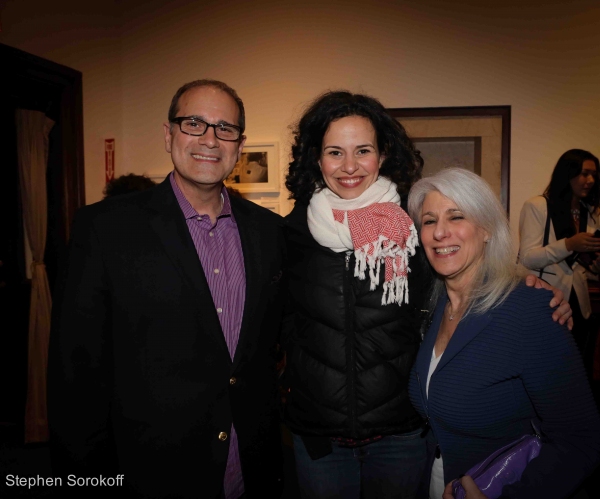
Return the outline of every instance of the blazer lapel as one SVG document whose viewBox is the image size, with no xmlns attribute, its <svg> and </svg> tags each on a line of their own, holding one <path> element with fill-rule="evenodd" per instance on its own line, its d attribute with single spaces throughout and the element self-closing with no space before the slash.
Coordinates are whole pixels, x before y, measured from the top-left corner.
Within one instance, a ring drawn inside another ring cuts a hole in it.
<svg viewBox="0 0 600 499">
<path fill-rule="evenodd" d="M 463 349 L 488 325 L 491 319 L 491 311 L 481 315 L 472 315 L 470 314 L 459 323 L 446 348 L 435 372 L 442 370 L 447 363 Z"/>
<path fill-rule="evenodd" d="M 481 315 L 470 315 L 460 322 L 450 340 L 434 373 L 434 375 L 440 371 L 467 345 L 488 325 L 491 319 L 491 312 Z M 431 326 L 426 334 L 420 347 L 420 351 L 415 364 L 415 368 L 420 380 L 420 387 L 425 401 L 427 399 L 425 391 L 427 378 L 429 371 L 432 353 L 443 316 L 443 312 L 447 302 L 447 298 L 439 300 L 437 304 Z"/>
<path fill-rule="evenodd" d="M 259 223 L 243 206 L 238 204 L 236 198 L 230 197 L 231 205 L 239 233 L 243 255 L 246 282 L 244 307 L 240 334 L 233 361 L 233 369 L 237 367 L 243 354 L 244 348 L 249 339 L 251 322 L 253 318 L 252 311 L 256 309 L 257 303 L 260 298 L 260 293 L 256 292 L 261 286 L 260 282 L 262 273 L 263 273 L 260 240 L 261 235 Z"/>
<path fill-rule="evenodd" d="M 166 180 L 155 189 L 150 205 L 154 213 L 150 217 L 149 223 L 162 243 L 164 250 L 181 276 L 182 280 L 187 281 L 196 296 L 195 301 L 198 305 L 196 317 L 201 329 L 213 335 L 216 340 L 223 348 L 229 357 L 227 346 L 214 305 L 211 293 L 195 247 L 184 218 L 167 176 Z"/>
<path fill-rule="evenodd" d="M 426 389 L 426 382 L 429 371 L 432 353 L 439 329 L 445 304 L 445 300 L 440 300 L 436 306 L 431 324 L 425 335 L 420 347 L 415 366 L 419 382 L 419 388 L 422 392 L 423 400 L 427 400 Z"/>
</svg>

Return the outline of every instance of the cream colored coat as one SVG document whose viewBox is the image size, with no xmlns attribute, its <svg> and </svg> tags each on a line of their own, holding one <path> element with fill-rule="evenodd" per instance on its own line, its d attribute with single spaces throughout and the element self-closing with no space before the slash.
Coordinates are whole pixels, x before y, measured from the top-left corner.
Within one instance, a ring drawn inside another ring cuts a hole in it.
<svg viewBox="0 0 600 499">
<path fill-rule="evenodd" d="M 520 214 L 520 239 L 519 258 L 522 265 L 531 270 L 530 274 L 539 275 L 539 270 L 543 268 L 542 278 L 563 292 L 566 300 L 569 300 L 571 289 L 575 290 L 582 314 L 587 319 L 591 313 L 591 307 L 587 284 L 587 278 L 596 280 L 595 276 L 589 273 L 578 263 L 574 263 L 572 269 L 565 260 L 574 252 L 567 250 L 565 239 L 556 240 L 554 229 L 551 220 L 547 247 L 543 247 L 543 238 L 547 214 L 547 203 L 543 196 L 536 196 L 525 202 Z M 587 232 L 592 233 L 600 227 L 598 213 L 593 216 L 588 215 Z"/>
</svg>

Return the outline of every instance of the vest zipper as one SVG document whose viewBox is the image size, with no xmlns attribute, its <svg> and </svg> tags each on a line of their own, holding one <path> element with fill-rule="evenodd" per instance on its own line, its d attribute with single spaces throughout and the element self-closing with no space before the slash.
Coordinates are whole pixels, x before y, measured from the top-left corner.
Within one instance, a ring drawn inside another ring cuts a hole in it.
<svg viewBox="0 0 600 499">
<path fill-rule="evenodd" d="M 352 287 L 350 269 L 351 252 L 347 252 L 345 256 L 344 289 L 345 315 L 345 326 L 347 337 L 347 359 L 348 365 L 347 369 L 348 383 L 348 392 L 350 429 L 351 437 L 357 438 L 356 430 L 355 411 L 356 398 L 355 393 L 355 378 L 356 374 L 355 363 L 355 335 L 351 301 Z"/>
</svg>

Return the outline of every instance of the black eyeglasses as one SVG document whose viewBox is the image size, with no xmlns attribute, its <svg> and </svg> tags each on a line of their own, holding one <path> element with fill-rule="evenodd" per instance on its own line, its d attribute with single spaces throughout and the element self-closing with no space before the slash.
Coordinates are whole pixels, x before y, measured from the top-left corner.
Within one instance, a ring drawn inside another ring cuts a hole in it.
<svg viewBox="0 0 600 499">
<path fill-rule="evenodd" d="M 195 117 L 177 117 L 170 121 L 178 124 L 182 133 L 194 136 L 201 136 L 205 134 L 209 127 L 213 127 L 216 137 L 221 140 L 226 141 L 236 141 L 240 138 L 242 131 L 240 127 L 228 124 L 211 124 Z"/>
</svg>

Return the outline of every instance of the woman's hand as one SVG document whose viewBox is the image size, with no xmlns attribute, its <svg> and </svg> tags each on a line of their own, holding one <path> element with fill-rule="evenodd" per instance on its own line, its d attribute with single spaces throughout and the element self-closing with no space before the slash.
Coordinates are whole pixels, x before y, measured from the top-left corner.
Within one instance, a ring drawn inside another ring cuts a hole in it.
<svg viewBox="0 0 600 499">
<path fill-rule="evenodd" d="M 462 485 L 465 490 L 467 499 L 489 499 L 481 491 L 470 476 L 466 475 L 459 479 Z M 442 499 L 455 499 L 452 491 L 452 486 L 453 482 L 449 482 L 445 488 L 443 494 Z"/>
<path fill-rule="evenodd" d="M 596 251 L 600 251 L 600 238 L 595 238 L 592 234 L 585 232 L 581 232 L 565 240 L 566 247 L 568 251 L 585 252 Z"/>
<path fill-rule="evenodd" d="M 552 291 L 554 295 L 550 303 L 550 307 L 554 308 L 558 306 L 552 315 L 552 319 L 556 322 L 557 320 L 562 326 L 566 323 L 569 330 L 572 330 L 573 326 L 572 311 L 568 302 L 564 299 L 564 295 L 561 290 L 552 286 L 547 282 L 531 274 L 526 277 L 525 282 L 527 286 L 534 287 L 538 289 L 546 289 Z"/>
</svg>

